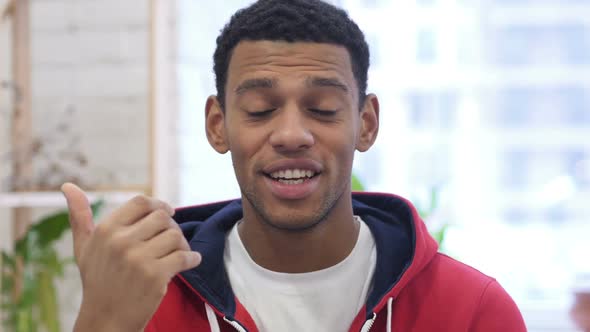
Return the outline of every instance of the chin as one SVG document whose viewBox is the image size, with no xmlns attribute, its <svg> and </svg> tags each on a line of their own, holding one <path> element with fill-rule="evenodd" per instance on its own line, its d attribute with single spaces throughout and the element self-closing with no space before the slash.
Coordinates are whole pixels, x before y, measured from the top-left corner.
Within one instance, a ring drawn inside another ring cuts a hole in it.
<svg viewBox="0 0 590 332">
<path fill-rule="evenodd" d="M 259 219 L 267 225 L 278 230 L 297 232 L 308 231 L 315 228 L 323 222 L 334 208 L 337 200 L 333 199 L 324 199 L 328 195 L 323 196 L 324 200 L 311 197 L 309 199 L 287 202 L 275 201 L 271 199 L 265 199 L 260 196 L 255 194 L 255 191 L 242 191 L 243 204 L 248 204 L 253 211 L 258 215 Z"/>
<path fill-rule="evenodd" d="M 262 216 L 262 220 L 268 225 L 274 228 L 282 231 L 293 232 L 304 232 L 309 231 L 320 225 L 325 218 L 312 217 L 300 216 L 294 216 L 284 215 L 275 217 L 271 216 Z"/>
</svg>

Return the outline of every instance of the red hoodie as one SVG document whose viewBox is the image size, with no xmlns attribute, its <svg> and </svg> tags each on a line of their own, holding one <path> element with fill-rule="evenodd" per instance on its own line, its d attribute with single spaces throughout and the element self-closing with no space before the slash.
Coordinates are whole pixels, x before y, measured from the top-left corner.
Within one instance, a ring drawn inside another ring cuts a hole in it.
<svg viewBox="0 0 590 332">
<path fill-rule="evenodd" d="M 449 331 L 489 332 L 493 331 L 514 332 L 526 331 L 522 317 L 514 302 L 497 281 L 468 266 L 437 252 L 438 247 L 412 205 L 405 199 L 392 195 L 362 193 L 353 195 L 354 213 L 362 218 L 369 227 L 375 239 L 377 250 L 377 260 L 373 284 L 366 303 L 354 319 L 348 331 L 363 332 L 391 331 L 416 332 Z M 145 331 L 150 332 L 173 331 L 177 332 L 200 331 L 258 331 L 253 319 L 234 296 L 225 273 L 223 258 L 225 235 L 241 217 L 241 201 L 231 201 L 178 210 L 175 216 L 192 248 L 203 255 L 203 262 L 195 269 L 184 272 L 170 282 L 167 293 Z"/>
</svg>

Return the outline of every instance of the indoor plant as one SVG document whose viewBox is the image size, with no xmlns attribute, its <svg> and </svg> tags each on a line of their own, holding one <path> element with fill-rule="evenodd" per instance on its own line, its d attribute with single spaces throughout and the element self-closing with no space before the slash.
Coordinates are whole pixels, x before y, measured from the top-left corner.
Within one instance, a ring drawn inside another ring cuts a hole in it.
<svg viewBox="0 0 590 332">
<path fill-rule="evenodd" d="M 1 282 L 0 303 L 4 318 L 4 324 L 10 331 L 19 332 L 29 332 L 38 331 L 41 327 L 50 332 L 60 332 L 59 313 L 55 285 L 55 280 L 63 275 L 64 268 L 75 261 L 70 257 L 64 258 L 59 256 L 55 247 L 56 243 L 69 228 L 68 211 L 60 211 L 43 218 L 32 226 L 20 240 L 16 241 L 11 252 L 2 250 L 0 270 Z M 104 202 L 99 201 L 91 205 L 93 214 L 97 213 Z M 17 295 L 15 291 L 17 278 L 21 279 L 22 290 Z M 19 269 L 23 273 L 18 273 Z"/>
</svg>

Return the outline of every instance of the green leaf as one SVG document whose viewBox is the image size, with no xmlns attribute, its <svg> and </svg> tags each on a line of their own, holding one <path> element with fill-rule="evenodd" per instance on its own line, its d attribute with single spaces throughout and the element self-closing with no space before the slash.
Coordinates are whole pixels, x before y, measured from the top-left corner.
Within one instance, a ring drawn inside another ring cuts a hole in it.
<svg viewBox="0 0 590 332">
<path fill-rule="evenodd" d="M 37 331 L 34 313 L 34 307 L 36 299 L 37 285 L 30 271 L 25 271 L 23 275 L 23 289 L 20 297 L 14 305 L 15 309 L 13 322 L 14 326 L 14 331 Z"/>
<path fill-rule="evenodd" d="M 16 266 L 14 258 L 10 255 L 3 251 L 2 252 L 2 258 L 0 268 L 0 284 L 1 282 L 0 294 L 7 298 L 11 295 L 14 285 L 14 271 Z"/>
<path fill-rule="evenodd" d="M 30 274 L 30 272 L 25 274 L 23 282 L 23 288 L 22 293 L 17 305 L 22 308 L 30 308 L 36 303 L 37 299 L 36 293 L 37 291 L 37 284 L 34 278 Z"/>
<path fill-rule="evenodd" d="M 37 325 L 34 318 L 33 311 L 31 310 L 22 310 L 17 313 L 16 321 L 15 332 L 37 332 Z"/>
<path fill-rule="evenodd" d="M 94 217 L 96 217 L 104 205 L 104 200 L 100 199 L 99 200 L 92 204 L 91 205 L 91 209 Z"/>
<path fill-rule="evenodd" d="M 447 229 L 448 231 L 449 224 L 445 224 L 441 226 L 437 231 L 431 232 L 431 234 L 436 241 L 439 245 L 441 247 L 442 247 L 445 237 Z"/>
<path fill-rule="evenodd" d="M 69 221 L 69 215 L 67 210 L 63 210 L 47 216 L 43 218 L 37 223 L 33 225 L 21 241 L 25 242 L 28 241 L 32 247 L 33 246 L 42 248 L 46 247 L 61 237 L 65 231 L 70 228 Z M 97 215 L 104 204 L 104 200 L 100 200 L 90 205 L 93 215 Z"/>
<path fill-rule="evenodd" d="M 4 294 L 8 294 L 8 295 L 12 292 L 14 285 L 14 277 L 11 275 L 3 273 L 1 279 L 1 284 L 2 282 L 1 289 L 1 293 Z"/>
<path fill-rule="evenodd" d="M 431 214 L 437 209 L 439 202 L 438 204 L 439 196 L 439 191 L 437 187 L 433 187 L 431 188 L 430 197 L 429 214 Z"/>
<path fill-rule="evenodd" d="M 15 307 L 14 303 L 8 299 L 3 298 L 1 305 L 0 303 L 0 308 L 2 312 L 8 313 L 14 311 Z"/>
<path fill-rule="evenodd" d="M 353 191 L 365 191 L 364 185 L 362 183 L 358 177 L 354 174 L 352 174 L 351 183 L 352 192 Z"/>
<path fill-rule="evenodd" d="M 60 330 L 59 314 L 57 310 L 58 303 L 57 302 L 56 292 L 53 280 L 53 277 L 49 272 L 43 271 L 38 274 L 37 279 L 38 288 L 40 323 L 46 328 L 48 332 L 59 332 Z"/>
<path fill-rule="evenodd" d="M 73 257 L 68 257 L 61 260 L 61 263 L 63 267 L 66 267 L 67 265 L 74 264 L 76 263 L 75 258 L 75 257 L 71 256 Z"/>
<path fill-rule="evenodd" d="M 60 212 L 55 214 L 44 217 L 41 221 L 32 226 L 28 234 L 31 237 L 35 236 L 35 241 L 34 245 L 38 247 L 45 247 L 59 239 L 66 230 L 69 229 L 68 212 Z"/>
<path fill-rule="evenodd" d="M 31 242 L 32 237 L 31 237 L 29 232 L 27 232 L 26 235 L 15 243 L 15 259 L 16 257 L 20 257 L 23 259 L 23 263 L 26 265 L 28 262 L 30 257 L 29 253 L 32 246 L 32 240 Z"/>
<path fill-rule="evenodd" d="M 58 255 L 56 251 L 53 247 L 48 247 L 41 251 L 38 256 L 34 257 L 31 261 L 34 265 L 36 265 L 40 268 L 52 271 L 59 271 L 62 269 Z"/>
<path fill-rule="evenodd" d="M 436 187 L 431 187 L 428 199 L 428 203 L 418 199 L 414 199 L 416 209 L 421 218 L 425 220 L 429 218 L 436 210 L 439 206 L 439 189 Z"/>
<path fill-rule="evenodd" d="M 16 262 L 14 256 L 7 253 L 6 251 L 2 250 L 1 253 L 1 257 L 2 267 L 11 267 L 12 271 L 15 268 L 16 264 Z"/>
<path fill-rule="evenodd" d="M 26 232 L 25 236 L 16 242 L 13 256 L 2 250 L 2 263 L 1 267 L 3 286 L 0 306 L 5 318 L 4 322 L 9 331 L 20 332 L 35 332 L 42 326 L 49 332 L 57 332 L 61 329 L 58 317 L 59 310 L 54 283 L 56 277 L 62 275 L 65 266 L 75 261 L 69 257 L 64 259 L 60 258 L 53 246 L 56 241 L 69 229 L 68 212 L 65 210 L 46 216 L 36 223 Z M 17 259 L 22 259 L 23 265 L 23 288 L 20 298 L 14 303 L 12 292 L 15 280 L 12 273 L 15 269 Z M 97 215 L 104 203 L 102 199 L 90 205 L 93 215 Z"/>
</svg>

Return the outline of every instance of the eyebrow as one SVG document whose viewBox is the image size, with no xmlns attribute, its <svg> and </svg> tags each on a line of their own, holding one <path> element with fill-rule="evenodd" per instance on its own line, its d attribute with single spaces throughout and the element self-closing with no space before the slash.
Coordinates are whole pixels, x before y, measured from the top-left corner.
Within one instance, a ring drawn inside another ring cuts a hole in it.
<svg viewBox="0 0 590 332">
<path fill-rule="evenodd" d="M 235 89 L 235 93 L 239 95 L 243 94 L 249 90 L 260 89 L 260 88 L 269 89 L 273 88 L 277 85 L 275 80 L 267 78 L 256 78 L 254 79 L 248 79 L 243 82 Z"/>
<path fill-rule="evenodd" d="M 255 78 L 246 80 L 239 85 L 235 90 L 235 94 L 241 95 L 251 90 L 258 89 L 271 89 L 277 87 L 277 80 L 268 78 Z M 305 83 L 308 88 L 321 87 L 333 87 L 338 89 L 346 93 L 348 93 L 349 90 L 346 84 L 342 83 L 339 79 L 335 78 L 317 77 L 309 77 L 305 79 Z"/>
<path fill-rule="evenodd" d="M 333 87 L 341 90 L 347 94 L 349 90 L 346 84 L 342 83 L 339 79 L 335 78 L 315 77 L 308 77 L 306 80 L 306 85 L 309 87 Z"/>
</svg>

